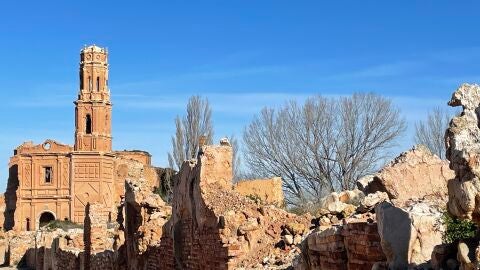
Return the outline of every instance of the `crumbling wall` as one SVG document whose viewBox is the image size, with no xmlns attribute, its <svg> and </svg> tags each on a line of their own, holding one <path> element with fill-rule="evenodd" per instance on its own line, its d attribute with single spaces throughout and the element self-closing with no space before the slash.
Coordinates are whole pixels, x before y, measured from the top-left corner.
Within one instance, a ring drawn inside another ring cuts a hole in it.
<svg viewBox="0 0 480 270">
<path fill-rule="evenodd" d="M 123 151 L 115 151 L 114 153 L 117 158 L 119 158 L 127 160 L 132 160 L 141 163 L 145 165 L 151 166 L 151 156 L 148 152 L 139 150 L 125 150 Z"/>
<path fill-rule="evenodd" d="M 121 207 L 122 200 L 125 196 L 125 183 L 127 179 L 139 179 L 140 175 L 132 175 L 132 173 L 137 173 L 137 174 L 141 172 L 141 176 L 144 181 L 148 182 L 148 185 L 152 187 L 151 193 L 153 191 L 154 187 L 158 187 L 161 177 L 159 173 L 157 168 L 152 166 L 148 163 L 141 162 L 136 159 L 130 158 L 129 156 L 117 155 L 117 158 L 115 160 L 115 191 L 116 189 L 114 201 L 117 207 Z M 138 167 L 137 172 L 133 172 L 131 170 L 134 166 Z"/>
<path fill-rule="evenodd" d="M 223 245 L 220 230 L 226 229 L 225 218 L 216 215 L 212 208 L 208 206 L 204 199 L 205 192 L 216 192 L 229 187 L 229 182 L 233 177 L 231 163 L 231 147 L 226 146 L 222 147 L 204 147 L 202 156 L 198 160 L 198 165 L 196 160 L 184 163 L 175 182 L 173 201 L 172 226 L 173 233 L 175 262 L 180 269 L 228 269 L 228 265 L 235 253 L 229 254 L 229 247 L 234 251 L 241 250 L 237 245 Z M 222 202 L 225 206 L 230 202 Z M 228 244 L 228 240 L 223 242 Z"/>
<path fill-rule="evenodd" d="M 5 241 L 6 249 L 5 259 L 6 265 L 11 266 L 16 266 L 18 265 L 30 267 L 35 267 L 35 252 L 36 236 L 36 232 L 18 232 L 10 231 L 5 234 L 5 238 L 1 241 Z"/>
<path fill-rule="evenodd" d="M 282 186 L 282 178 L 278 177 L 267 179 L 262 179 L 244 180 L 237 182 L 234 186 L 235 191 L 245 196 L 249 196 L 261 200 L 263 203 L 275 205 L 281 207 L 284 203 L 284 198 Z"/>
<path fill-rule="evenodd" d="M 43 269 L 50 269 L 54 270 L 67 269 L 78 270 L 81 268 L 80 265 L 81 259 L 83 262 L 83 252 L 84 248 L 83 237 L 83 230 L 78 230 L 74 231 L 71 231 L 64 235 L 61 235 L 54 239 L 51 247 L 52 257 L 52 265 L 44 265 Z"/>
<path fill-rule="evenodd" d="M 108 230 L 107 226 L 110 220 L 104 205 L 96 203 L 91 204 L 87 204 L 85 212 L 84 229 L 84 253 L 83 266 L 85 270 L 94 269 L 114 269 L 116 264 L 114 256 L 114 235 Z"/>
<path fill-rule="evenodd" d="M 184 163 L 175 181 L 172 218 L 169 223 L 172 229 L 175 261 L 176 267 L 180 269 L 234 269 L 240 267 L 250 268 L 254 267 L 263 267 L 271 262 L 278 265 L 291 263 L 285 258 L 290 254 L 295 254 L 294 242 L 300 243 L 303 237 L 307 234 L 310 217 L 298 216 L 272 206 L 265 206 L 234 191 L 232 184 L 232 148 L 225 142 L 220 146 L 202 146 L 198 159 Z"/>
<path fill-rule="evenodd" d="M 125 229 L 126 249 L 126 262 L 130 269 L 173 269 L 173 245 L 169 236 L 162 230 L 171 215 L 171 207 L 165 204 L 158 194 L 153 194 L 154 183 L 147 178 L 150 169 L 137 162 L 129 162 L 128 167 L 125 184 L 125 209 L 126 217 Z"/>
<path fill-rule="evenodd" d="M 382 262 L 386 259 L 381 246 L 376 222 L 370 221 L 361 218 L 348 220 L 345 225 L 336 225 L 328 227 L 321 227 L 315 232 L 309 235 L 303 247 L 304 250 L 305 262 L 302 269 L 307 269 L 358 270 L 370 270 L 375 263 Z"/>
</svg>

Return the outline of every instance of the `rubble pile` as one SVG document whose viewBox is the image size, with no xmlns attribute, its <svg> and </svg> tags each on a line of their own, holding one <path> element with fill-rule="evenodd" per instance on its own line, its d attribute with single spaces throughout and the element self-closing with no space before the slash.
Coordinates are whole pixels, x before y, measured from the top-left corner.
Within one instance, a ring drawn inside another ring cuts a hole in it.
<svg viewBox="0 0 480 270">
<path fill-rule="evenodd" d="M 297 261 L 296 270 L 308 269 L 406 269 L 430 266 L 431 257 L 435 246 L 442 244 L 442 235 L 444 231 L 441 220 L 447 199 L 447 183 L 450 177 L 453 178 L 453 172 L 449 170 L 447 162 L 441 160 L 422 145 L 401 154 L 376 174 L 360 179 L 357 185 L 361 190 L 344 191 L 339 193 L 333 192 L 321 200 L 319 213 L 315 223 L 317 227 L 304 244 L 302 258 Z"/>
</svg>

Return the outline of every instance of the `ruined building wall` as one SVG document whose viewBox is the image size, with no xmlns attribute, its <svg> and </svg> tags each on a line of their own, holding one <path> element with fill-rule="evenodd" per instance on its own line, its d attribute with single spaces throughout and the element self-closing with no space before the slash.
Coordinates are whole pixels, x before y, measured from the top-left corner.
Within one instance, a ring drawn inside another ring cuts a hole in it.
<svg viewBox="0 0 480 270">
<path fill-rule="evenodd" d="M 219 220 L 213 211 L 206 206 L 203 196 L 202 187 L 207 189 L 206 185 L 215 185 L 216 189 L 227 186 L 232 177 L 231 160 L 227 157 L 231 155 L 231 147 L 220 147 L 216 149 L 205 147 L 203 151 L 203 156 L 198 159 L 199 164 L 197 166 L 196 161 L 190 162 L 185 162 L 180 171 L 175 187 L 173 201 L 173 213 L 172 220 L 174 239 L 175 258 L 180 267 L 187 269 L 227 269 L 227 265 L 229 260 L 228 249 L 221 244 L 220 233 Z"/>
<path fill-rule="evenodd" d="M 176 268 L 185 269 L 234 269 L 238 267 L 251 267 L 277 251 L 278 257 L 287 252 L 274 247 L 281 241 L 286 224 L 290 224 L 292 228 L 297 228 L 293 234 L 300 238 L 306 231 L 310 222 L 309 217 L 299 217 L 272 206 L 265 206 L 234 191 L 232 183 L 232 148 L 226 144 L 219 146 L 204 146 L 197 160 L 185 162 L 174 180 L 173 210 L 171 219 L 167 225 L 171 225 Z"/>
<path fill-rule="evenodd" d="M 127 160 L 132 160 L 136 161 L 145 165 L 151 165 L 151 156 L 148 152 L 144 151 L 134 150 L 127 151 L 129 150 L 126 150 L 122 151 L 115 151 L 114 153 L 117 158 L 119 158 Z"/>
<path fill-rule="evenodd" d="M 235 191 L 245 196 L 249 196 L 260 199 L 263 203 L 276 205 L 281 207 L 284 203 L 284 196 L 282 186 L 282 178 L 278 177 L 267 179 L 261 179 L 243 180 L 235 183 L 234 188 Z"/>
<path fill-rule="evenodd" d="M 371 270 L 375 263 L 385 261 L 386 259 L 381 247 L 381 240 L 377 230 L 377 224 L 364 221 L 356 221 L 354 220 L 349 223 L 335 226 L 310 234 L 307 239 L 304 249 L 307 263 L 306 269 L 357 270 Z"/>
<path fill-rule="evenodd" d="M 171 207 L 166 205 L 159 195 L 152 192 L 154 187 L 151 180 L 146 178 L 150 174 L 151 167 L 133 160 L 124 163 L 126 169 L 125 174 L 125 214 L 126 218 L 125 227 L 125 236 L 126 262 L 130 269 L 173 269 L 173 244 L 168 236 L 170 231 L 164 229 L 166 222 L 171 216 Z"/>
<path fill-rule="evenodd" d="M 34 230 L 39 227 L 39 221 L 42 214 L 52 215 L 54 219 L 70 219 L 70 176 L 71 160 L 68 153 L 73 149 L 70 146 L 64 145 L 48 139 L 45 143 L 37 145 L 29 143 L 23 144 L 14 151 L 14 155 L 10 161 L 9 179 L 5 196 L 6 206 L 6 211 L 4 229 L 27 230 Z"/>
</svg>

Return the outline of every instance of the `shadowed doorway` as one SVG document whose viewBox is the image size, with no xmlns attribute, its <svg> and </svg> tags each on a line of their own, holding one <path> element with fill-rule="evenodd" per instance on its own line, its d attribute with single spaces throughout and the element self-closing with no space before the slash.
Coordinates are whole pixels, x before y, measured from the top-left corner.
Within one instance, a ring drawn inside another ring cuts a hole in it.
<svg viewBox="0 0 480 270">
<path fill-rule="evenodd" d="M 39 226 L 42 227 L 46 225 L 52 221 L 56 219 L 55 218 L 53 214 L 49 212 L 45 212 L 41 214 L 39 221 Z"/>
</svg>

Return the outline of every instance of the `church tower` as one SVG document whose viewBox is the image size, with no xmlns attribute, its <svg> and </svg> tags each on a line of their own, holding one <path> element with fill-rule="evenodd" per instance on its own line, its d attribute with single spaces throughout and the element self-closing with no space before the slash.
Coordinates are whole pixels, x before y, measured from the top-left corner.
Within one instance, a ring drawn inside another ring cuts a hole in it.
<svg viewBox="0 0 480 270">
<path fill-rule="evenodd" d="M 74 102 L 76 106 L 75 111 L 75 142 L 74 151 L 112 152 L 111 117 L 112 105 L 110 99 L 110 92 L 108 88 L 108 53 L 106 49 L 94 45 L 85 47 L 81 50 L 80 57 L 80 68 L 79 72 L 80 80 L 80 88 L 77 100 Z"/>
</svg>

